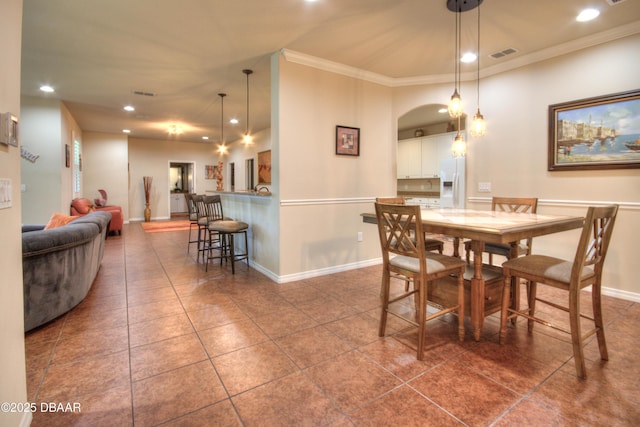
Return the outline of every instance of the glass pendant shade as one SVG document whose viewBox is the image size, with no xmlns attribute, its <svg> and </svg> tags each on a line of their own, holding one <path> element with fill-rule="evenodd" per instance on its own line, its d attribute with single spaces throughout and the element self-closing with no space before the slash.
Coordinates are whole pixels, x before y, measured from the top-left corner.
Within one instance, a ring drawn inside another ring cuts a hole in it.
<svg viewBox="0 0 640 427">
<path fill-rule="evenodd" d="M 483 116 L 480 112 L 479 107 L 476 113 L 473 118 L 470 131 L 471 135 L 475 137 L 480 137 L 485 135 L 486 129 L 486 124 Z"/>
<path fill-rule="evenodd" d="M 451 118 L 457 118 L 461 116 L 463 112 L 461 99 L 457 89 L 455 89 L 448 106 L 448 111 Z"/>
<path fill-rule="evenodd" d="M 466 141 L 465 143 L 464 137 L 460 131 L 459 130 L 456 136 L 452 145 L 452 152 L 454 157 L 464 157 L 466 153 Z"/>
<path fill-rule="evenodd" d="M 478 20 L 477 25 L 478 32 L 477 37 L 477 42 L 478 44 L 477 49 L 478 53 L 477 58 L 477 102 L 478 104 L 477 111 L 473 118 L 471 126 L 470 133 L 473 137 L 478 138 L 484 136 L 486 132 L 486 123 L 483 116 L 480 112 L 479 104 L 480 102 L 480 23 L 480 5 L 478 4 L 477 12 L 477 16 Z"/>
</svg>

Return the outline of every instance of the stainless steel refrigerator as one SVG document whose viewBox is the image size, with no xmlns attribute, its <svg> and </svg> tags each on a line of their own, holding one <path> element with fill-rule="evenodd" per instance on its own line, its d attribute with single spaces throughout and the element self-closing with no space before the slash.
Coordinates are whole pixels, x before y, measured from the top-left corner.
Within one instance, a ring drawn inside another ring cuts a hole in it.
<svg viewBox="0 0 640 427">
<path fill-rule="evenodd" d="M 465 208 L 465 157 L 442 160 L 440 162 L 440 208 Z"/>
</svg>

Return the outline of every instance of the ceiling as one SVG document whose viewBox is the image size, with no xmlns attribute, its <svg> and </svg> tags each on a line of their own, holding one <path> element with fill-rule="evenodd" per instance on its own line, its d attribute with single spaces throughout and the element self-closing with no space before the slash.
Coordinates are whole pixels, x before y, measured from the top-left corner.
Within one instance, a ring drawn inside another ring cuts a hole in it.
<svg viewBox="0 0 640 427">
<path fill-rule="evenodd" d="M 392 86 L 433 82 L 453 82 L 455 31 L 455 14 L 446 9 L 446 0 L 258 0 L 182 0 L 178 2 L 151 0 L 23 0 L 23 21 L 21 89 L 23 95 L 39 97 L 45 96 L 63 100 L 83 130 L 112 133 L 130 129 L 132 137 L 201 142 L 203 134 L 209 136 L 209 143 L 220 141 L 221 107 L 219 93 L 224 91 L 224 138 L 228 141 L 238 140 L 247 127 L 254 132 L 270 127 L 270 56 L 282 50 L 339 64 Z M 611 7 L 610 0 L 485 0 L 481 7 L 481 75 L 487 75 L 619 37 L 640 32 L 640 0 L 624 0 Z M 475 51 L 477 47 L 477 10 L 462 13 L 461 52 Z M 586 23 L 576 23 L 575 17 L 586 6 L 601 10 L 600 18 Z M 477 63 L 461 66 L 463 79 L 475 80 Z M 167 135 L 168 124 L 178 124 L 186 130 L 181 136 Z M 496 60 L 488 55 L 513 47 L 517 52 Z M 251 69 L 255 72 L 249 77 L 249 121 L 247 126 L 247 78 L 242 69 Z M 57 90 L 52 94 L 44 94 L 37 88 L 47 83 Z M 137 111 L 129 113 L 122 109 L 127 104 L 134 105 Z M 238 117 L 239 125 L 229 125 L 228 119 Z M 142 92 L 154 96 L 138 95 L 133 92 Z"/>
</svg>

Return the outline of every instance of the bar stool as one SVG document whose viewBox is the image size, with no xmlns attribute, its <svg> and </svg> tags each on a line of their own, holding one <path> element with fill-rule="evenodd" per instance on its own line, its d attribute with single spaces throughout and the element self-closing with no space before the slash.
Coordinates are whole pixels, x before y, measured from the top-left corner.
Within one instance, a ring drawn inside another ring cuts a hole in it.
<svg viewBox="0 0 640 427">
<path fill-rule="evenodd" d="M 193 197 L 196 208 L 198 229 L 197 246 L 198 251 L 197 258 L 197 262 L 199 262 L 201 253 L 203 262 L 205 262 L 205 251 L 207 239 L 208 228 L 208 222 L 207 211 L 206 206 L 204 201 L 205 197 L 204 195 L 197 195 Z"/>
<path fill-rule="evenodd" d="M 198 240 L 193 240 L 192 236 L 192 232 L 194 225 L 198 230 L 198 213 L 194 199 L 194 197 L 197 194 L 184 193 L 188 209 L 190 223 L 188 243 L 187 249 L 188 247 L 187 253 L 189 253 L 190 245 L 193 243 L 198 243 Z"/>
<path fill-rule="evenodd" d="M 248 241 L 247 234 L 248 224 L 242 221 L 228 220 L 222 220 L 209 223 L 209 233 L 218 233 L 220 239 L 221 245 L 218 256 L 212 256 L 210 251 L 207 261 L 205 271 L 207 271 L 209 260 L 214 259 L 220 259 L 221 266 L 223 259 L 231 261 L 232 274 L 235 274 L 235 261 L 246 259 L 248 264 L 249 259 L 248 248 Z M 245 249 L 244 253 L 235 253 L 235 240 L 234 235 L 244 233 Z"/>
</svg>

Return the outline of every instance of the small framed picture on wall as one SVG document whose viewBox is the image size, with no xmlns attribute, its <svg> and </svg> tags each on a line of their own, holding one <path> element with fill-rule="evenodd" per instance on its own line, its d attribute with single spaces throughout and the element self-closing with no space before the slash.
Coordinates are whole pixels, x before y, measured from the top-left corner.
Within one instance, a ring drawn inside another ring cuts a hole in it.
<svg viewBox="0 0 640 427">
<path fill-rule="evenodd" d="M 337 155 L 359 156 L 360 150 L 360 129 L 358 128 L 337 125 L 336 128 L 336 136 L 335 147 Z"/>
</svg>

